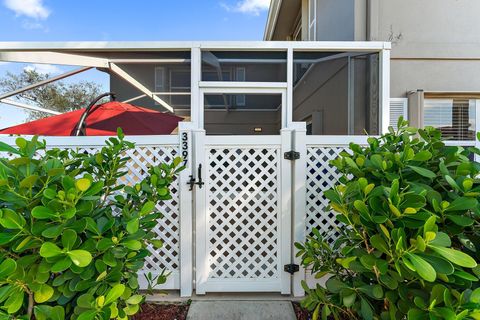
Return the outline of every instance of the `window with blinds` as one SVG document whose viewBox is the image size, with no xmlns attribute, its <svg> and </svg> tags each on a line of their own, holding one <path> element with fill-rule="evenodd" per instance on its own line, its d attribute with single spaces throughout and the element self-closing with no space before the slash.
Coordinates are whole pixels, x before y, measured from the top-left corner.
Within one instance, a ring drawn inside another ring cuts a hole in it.
<svg viewBox="0 0 480 320">
<path fill-rule="evenodd" d="M 431 126 L 439 129 L 442 133 L 443 138 L 447 140 L 465 141 L 470 140 L 475 140 L 476 124 L 476 100 L 472 99 L 424 99 L 424 126 Z"/>
</svg>

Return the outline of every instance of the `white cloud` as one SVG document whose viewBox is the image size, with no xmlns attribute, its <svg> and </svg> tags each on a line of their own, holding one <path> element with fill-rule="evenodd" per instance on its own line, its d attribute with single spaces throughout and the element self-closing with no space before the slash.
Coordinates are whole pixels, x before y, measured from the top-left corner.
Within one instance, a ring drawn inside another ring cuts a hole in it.
<svg viewBox="0 0 480 320">
<path fill-rule="evenodd" d="M 62 71 L 59 67 L 54 65 L 48 64 L 31 64 L 33 65 L 29 65 L 24 68 L 25 71 L 35 71 L 42 74 L 48 74 L 52 75 L 61 73 Z"/>
<path fill-rule="evenodd" d="M 4 5 L 9 9 L 15 12 L 16 16 L 24 16 L 35 19 L 40 20 L 44 20 L 48 18 L 50 14 L 50 10 L 43 5 L 43 0 L 4 0 Z"/>
<path fill-rule="evenodd" d="M 250 14 L 257 15 L 258 15 L 263 11 L 268 10 L 270 5 L 270 0 L 239 0 L 235 5 L 231 6 L 228 5 L 224 3 L 220 3 L 222 4 L 220 5 L 228 11 L 233 11 Z"/>
</svg>

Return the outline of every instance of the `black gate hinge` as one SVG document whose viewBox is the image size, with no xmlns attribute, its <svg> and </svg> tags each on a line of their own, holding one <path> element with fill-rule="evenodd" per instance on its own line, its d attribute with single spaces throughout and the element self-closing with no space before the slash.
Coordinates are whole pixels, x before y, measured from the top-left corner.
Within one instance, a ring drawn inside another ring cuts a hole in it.
<svg viewBox="0 0 480 320">
<path fill-rule="evenodd" d="M 295 264 L 288 264 L 284 265 L 284 271 L 293 275 L 294 273 L 299 271 L 299 265 Z"/>
<path fill-rule="evenodd" d="M 296 160 L 300 159 L 300 153 L 293 150 L 289 151 L 284 153 L 284 159 L 289 160 Z"/>
</svg>

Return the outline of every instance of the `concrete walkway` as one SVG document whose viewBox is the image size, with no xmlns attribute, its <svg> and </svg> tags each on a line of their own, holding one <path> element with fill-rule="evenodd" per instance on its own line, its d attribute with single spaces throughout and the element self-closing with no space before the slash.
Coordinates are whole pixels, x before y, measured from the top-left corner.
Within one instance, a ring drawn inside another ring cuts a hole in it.
<svg viewBox="0 0 480 320">
<path fill-rule="evenodd" d="M 193 301 L 190 306 L 187 317 L 187 320 L 266 320 L 295 320 L 296 318 L 292 305 L 290 301 L 220 301 Z"/>
</svg>

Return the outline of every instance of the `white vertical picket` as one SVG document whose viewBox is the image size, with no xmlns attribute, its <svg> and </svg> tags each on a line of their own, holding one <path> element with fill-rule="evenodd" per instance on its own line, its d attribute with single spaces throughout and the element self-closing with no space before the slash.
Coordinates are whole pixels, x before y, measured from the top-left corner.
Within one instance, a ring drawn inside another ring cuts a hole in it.
<svg viewBox="0 0 480 320">
<path fill-rule="evenodd" d="M 304 296 L 305 293 L 300 281 L 305 280 L 305 270 L 301 264 L 301 258 L 296 256 L 295 242 L 304 242 L 306 238 L 306 196 L 307 158 L 306 133 L 306 122 L 293 122 L 291 126 L 293 130 L 293 150 L 299 152 L 300 158 L 294 161 L 293 174 L 293 178 L 292 199 L 293 203 L 292 208 L 293 237 L 292 248 L 292 252 L 293 262 L 299 266 L 299 271 L 294 273 L 292 290 L 295 297 L 299 297 Z"/>
<path fill-rule="evenodd" d="M 206 190 L 209 186 L 205 185 L 201 188 L 194 186 L 193 191 L 195 202 L 194 200 L 195 216 L 195 249 L 196 281 L 195 286 L 196 294 L 205 294 L 205 284 L 208 278 L 208 268 L 207 237 L 208 233 L 207 216 Z M 208 182 L 206 175 L 205 152 L 205 130 L 199 129 L 194 129 L 194 163 L 193 176 L 198 179 L 198 173 L 197 168 L 202 164 L 202 175 L 206 180 Z"/>
<path fill-rule="evenodd" d="M 180 296 L 185 297 L 192 296 L 193 284 L 193 238 L 192 234 L 193 228 L 192 213 L 192 194 L 187 183 L 192 172 L 193 165 L 192 142 L 192 128 L 193 124 L 190 122 L 179 122 L 179 155 L 184 159 L 185 170 L 179 174 L 179 192 L 180 242 Z"/>
<path fill-rule="evenodd" d="M 280 200 L 281 208 L 279 221 L 280 227 L 280 249 L 279 270 L 282 275 L 281 280 L 281 294 L 291 294 L 291 276 L 282 270 L 284 266 L 291 263 L 291 243 L 291 216 L 292 204 L 291 200 L 292 190 L 292 161 L 288 160 L 283 157 L 284 153 L 292 150 L 292 130 L 286 128 L 281 130 L 281 151 L 280 155 L 281 159 L 280 190 Z"/>
</svg>

